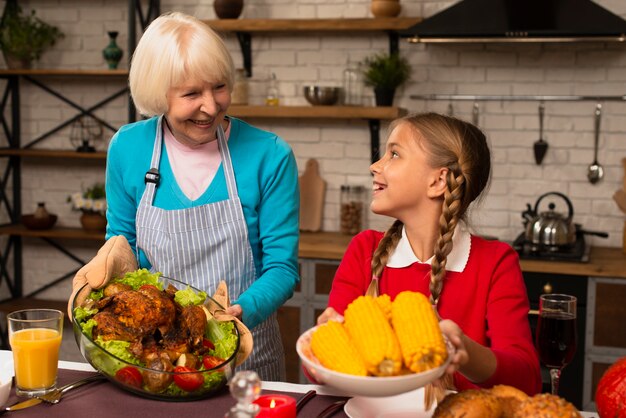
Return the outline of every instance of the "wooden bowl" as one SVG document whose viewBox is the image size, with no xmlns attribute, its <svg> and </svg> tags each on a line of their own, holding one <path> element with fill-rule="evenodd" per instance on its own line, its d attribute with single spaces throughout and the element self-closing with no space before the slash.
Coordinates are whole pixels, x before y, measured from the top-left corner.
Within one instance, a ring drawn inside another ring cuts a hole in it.
<svg viewBox="0 0 626 418">
<path fill-rule="evenodd" d="M 53 227 L 57 220 L 57 215 L 50 214 L 48 217 L 42 218 L 35 218 L 33 214 L 27 215 L 22 215 L 21 220 L 22 223 L 26 228 L 34 230 L 42 230 L 49 229 Z"/>
</svg>

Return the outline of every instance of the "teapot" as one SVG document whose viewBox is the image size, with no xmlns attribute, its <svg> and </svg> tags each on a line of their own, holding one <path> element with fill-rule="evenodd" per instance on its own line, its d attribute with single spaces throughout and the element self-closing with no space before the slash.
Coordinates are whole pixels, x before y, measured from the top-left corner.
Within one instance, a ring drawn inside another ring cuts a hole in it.
<svg viewBox="0 0 626 418">
<path fill-rule="evenodd" d="M 525 229 L 525 239 L 535 245 L 539 245 L 551 247 L 572 246 L 576 241 L 576 236 L 577 226 L 572 222 L 574 213 L 573 206 L 570 200 L 564 194 L 557 192 L 549 192 L 540 196 L 537 200 L 533 209 L 530 204 L 527 204 L 527 210 L 521 213 L 524 219 Z M 548 211 L 538 213 L 539 205 L 544 198 L 551 195 L 557 196 L 566 202 L 568 209 L 567 215 L 555 211 L 555 205 L 552 201 L 548 205 Z"/>
</svg>

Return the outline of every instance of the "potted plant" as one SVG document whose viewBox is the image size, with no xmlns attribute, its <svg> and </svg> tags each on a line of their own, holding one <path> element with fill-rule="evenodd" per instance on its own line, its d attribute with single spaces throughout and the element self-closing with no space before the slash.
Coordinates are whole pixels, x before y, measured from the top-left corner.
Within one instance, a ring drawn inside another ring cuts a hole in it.
<svg viewBox="0 0 626 418">
<path fill-rule="evenodd" d="M 92 231 L 104 231 L 106 228 L 106 217 L 105 217 L 107 205 L 106 206 L 105 187 L 103 183 L 96 183 L 82 192 L 74 193 L 68 197 L 67 201 L 71 203 L 72 210 L 82 212 L 80 220 L 81 224 L 85 230 Z"/>
<path fill-rule="evenodd" d="M 46 49 L 54 45 L 56 41 L 64 37 L 64 34 L 56 27 L 44 22 L 36 16 L 34 10 L 29 14 L 24 14 L 19 6 L 10 1 L 0 22 L 0 47 L 10 68 L 30 68 L 32 62 L 38 60 Z"/>
<path fill-rule="evenodd" d="M 397 88 L 409 80 L 411 71 L 411 67 L 407 60 L 396 53 L 388 54 L 380 53 L 365 59 L 362 63 L 362 68 L 365 85 L 373 87 L 376 99 L 376 106 L 391 106 Z"/>
</svg>

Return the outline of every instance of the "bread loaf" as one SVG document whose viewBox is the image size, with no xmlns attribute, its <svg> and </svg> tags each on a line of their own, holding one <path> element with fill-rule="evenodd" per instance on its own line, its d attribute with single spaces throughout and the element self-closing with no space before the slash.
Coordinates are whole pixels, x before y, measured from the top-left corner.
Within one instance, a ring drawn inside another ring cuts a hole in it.
<svg viewBox="0 0 626 418">
<path fill-rule="evenodd" d="M 447 395 L 434 411 L 432 418 L 562 418 L 581 418 L 580 413 L 571 403 L 557 396 L 549 394 L 540 394 L 530 397 L 520 390 L 509 385 L 497 385 L 490 389 L 472 389 Z"/>
<path fill-rule="evenodd" d="M 515 413 L 519 408 L 522 403 L 529 399 L 528 395 L 522 391 L 514 387 L 506 385 L 497 385 L 490 389 L 490 392 L 497 397 L 502 408 L 502 418 L 513 418 Z"/>
<path fill-rule="evenodd" d="M 436 408 L 431 418 L 500 418 L 502 411 L 498 398 L 492 394 L 489 390 L 479 389 L 471 389 L 447 395 Z"/>
<path fill-rule="evenodd" d="M 523 402 L 515 412 L 513 418 L 525 418 L 529 417 L 540 418 L 581 418 L 581 416 L 577 409 L 570 403 L 564 399 L 555 395 L 543 393 L 545 394 L 538 394 Z"/>
</svg>

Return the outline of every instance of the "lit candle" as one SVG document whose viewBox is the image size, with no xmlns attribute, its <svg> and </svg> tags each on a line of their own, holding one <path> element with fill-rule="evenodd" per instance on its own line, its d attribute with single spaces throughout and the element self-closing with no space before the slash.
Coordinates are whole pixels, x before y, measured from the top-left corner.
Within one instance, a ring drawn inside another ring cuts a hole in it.
<svg viewBox="0 0 626 418">
<path fill-rule="evenodd" d="M 270 395 L 263 395 L 253 402 L 260 406 L 260 411 L 256 418 L 296 418 L 296 400 L 289 396 L 272 394 Z"/>
</svg>

